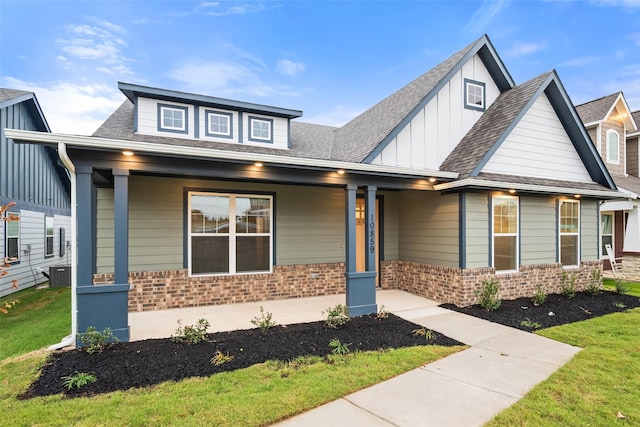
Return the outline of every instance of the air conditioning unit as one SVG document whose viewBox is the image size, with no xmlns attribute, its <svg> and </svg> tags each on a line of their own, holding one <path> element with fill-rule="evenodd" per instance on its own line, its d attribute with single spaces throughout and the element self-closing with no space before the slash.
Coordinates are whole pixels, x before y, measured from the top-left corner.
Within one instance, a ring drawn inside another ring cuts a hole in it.
<svg viewBox="0 0 640 427">
<path fill-rule="evenodd" d="M 71 266 L 67 265 L 62 265 L 60 266 L 53 266 L 49 267 L 49 286 L 52 287 L 70 286 L 71 282 Z"/>
</svg>

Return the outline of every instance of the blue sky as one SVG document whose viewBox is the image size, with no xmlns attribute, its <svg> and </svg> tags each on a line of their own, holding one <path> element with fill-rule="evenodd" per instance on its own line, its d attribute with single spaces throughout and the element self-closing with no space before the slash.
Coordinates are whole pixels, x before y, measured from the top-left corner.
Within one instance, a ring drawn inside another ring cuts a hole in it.
<svg viewBox="0 0 640 427">
<path fill-rule="evenodd" d="M 640 110 L 640 0 L 458 1 L 134 1 L 59 1 L 1 0 L 0 5 L 0 86 L 34 91 L 54 133 L 90 134 L 125 100 L 116 85 L 120 81 L 302 110 L 302 121 L 331 125 L 343 124 L 486 33 L 518 85 L 555 67 L 575 105 L 622 90 L 632 110 Z"/>
</svg>

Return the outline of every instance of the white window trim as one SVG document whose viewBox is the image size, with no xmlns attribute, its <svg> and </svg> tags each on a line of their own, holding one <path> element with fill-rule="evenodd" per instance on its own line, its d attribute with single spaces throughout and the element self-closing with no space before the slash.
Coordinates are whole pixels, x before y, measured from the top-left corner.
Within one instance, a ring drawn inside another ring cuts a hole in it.
<svg viewBox="0 0 640 427">
<path fill-rule="evenodd" d="M 601 217 L 604 215 L 609 215 L 612 217 L 611 226 L 612 224 L 611 241 L 611 248 L 615 248 L 615 212 L 601 212 Z M 601 254 L 600 258 L 608 260 L 609 258 L 606 252 L 602 252 L 603 241 L 602 224 L 602 217 L 600 220 L 600 248 Z"/>
<path fill-rule="evenodd" d="M 55 255 L 55 222 L 53 216 L 45 216 L 45 237 L 44 242 L 45 248 L 44 246 L 45 257 L 51 257 Z M 47 253 L 48 247 L 47 241 L 50 237 L 52 240 L 51 250 L 52 249 L 51 253 Z M 47 221 L 49 218 L 52 224 L 51 231 L 51 236 L 48 232 Z"/>
<path fill-rule="evenodd" d="M 562 265 L 563 268 L 576 268 L 580 266 L 581 258 L 581 206 L 579 200 L 573 200 L 565 199 L 559 201 L 558 210 L 557 226 L 558 232 L 558 262 L 561 263 L 562 257 L 562 236 L 577 236 L 576 250 L 577 252 L 576 258 L 577 264 L 566 265 Z M 577 204 L 578 208 L 578 218 L 577 233 L 572 233 L 562 232 L 561 226 L 562 212 L 562 203 L 572 203 Z"/>
<path fill-rule="evenodd" d="M 12 263 L 19 263 L 21 259 L 21 249 L 20 251 L 21 243 L 21 232 L 20 221 L 15 221 L 18 226 L 18 235 L 9 235 L 9 221 L 2 221 L 5 223 L 5 227 L 4 254 L 2 254 L 2 261 L 6 256 L 8 259 L 8 250 L 9 246 L 8 242 L 10 238 L 17 238 L 17 245 L 18 251 L 16 259 L 7 262 Z M 5 217 L 14 216 L 20 218 L 20 212 L 5 212 Z"/>
<path fill-rule="evenodd" d="M 231 127 L 232 125 L 231 116 L 227 114 L 218 113 L 214 112 L 207 112 L 207 122 L 208 126 L 207 133 L 208 135 L 217 136 L 224 136 L 231 137 Z M 211 118 L 213 117 L 223 118 L 227 120 L 227 132 L 214 131 L 211 127 L 212 123 Z"/>
<path fill-rule="evenodd" d="M 515 261 L 516 268 L 509 270 L 496 270 L 494 274 L 502 274 L 518 272 L 519 271 L 520 255 L 519 251 L 520 245 L 519 241 L 520 237 L 520 205 L 518 196 L 502 195 L 492 195 L 491 200 L 491 243 L 492 247 L 491 250 L 491 266 L 495 268 L 495 236 L 516 236 L 515 248 L 516 247 Z M 496 198 L 512 199 L 516 200 L 516 233 L 496 233 L 494 225 L 495 221 L 494 215 L 495 213 L 494 207 Z"/>
<path fill-rule="evenodd" d="M 160 121 L 159 125 L 160 129 L 165 130 L 182 131 L 182 132 L 186 131 L 186 126 L 187 114 L 183 108 L 173 107 L 162 105 L 160 107 Z M 178 112 L 182 115 L 182 127 L 172 126 L 168 126 L 164 124 L 164 112 L 168 110 Z"/>
<path fill-rule="evenodd" d="M 612 164 L 616 164 L 616 165 L 620 164 L 620 135 L 615 130 L 609 129 L 606 133 L 607 155 L 607 162 Z M 611 135 L 615 135 L 617 139 L 617 159 L 612 159 L 611 154 L 612 150 L 610 150 L 611 146 L 610 145 L 610 141 Z"/>
<path fill-rule="evenodd" d="M 486 86 L 484 83 L 468 79 L 464 79 L 464 104 L 465 108 L 480 111 L 486 111 Z M 479 88 L 481 91 L 481 104 L 470 103 L 469 101 L 470 87 Z"/>
<path fill-rule="evenodd" d="M 273 245 L 274 239 L 273 220 L 274 216 L 273 199 L 273 195 L 236 193 L 204 192 L 188 192 L 188 206 L 187 210 L 188 220 L 187 226 L 188 234 L 187 244 L 188 250 L 188 276 L 193 277 L 220 276 L 258 274 L 265 274 L 273 272 L 273 254 L 274 250 Z M 229 236 L 229 271 L 221 273 L 208 273 L 196 274 L 192 273 L 192 246 L 191 239 L 192 235 L 191 216 L 191 201 L 193 195 L 216 196 L 229 197 L 229 233 L 199 233 L 196 235 L 205 236 Z M 268 236 L 270 239 L 269 256 L 269 269 L 256 271 L 240 272 L 236 272 L 236 239 L 235 202 L 237 197 L 252 197 L 269 199 L 270 203 L 269 233 L 252 233 L 251 236 Z"/>
<path fill-rule="evenodd" d="M 256 140 L 260 141 L 271 142 L 273 134 L 273 125 L 272 120 L 253 117 L 250 117 L 249 121 L 250 135 L 250 140 Z M 268 124 L 268 137 L 256 136 L 254 132 L 253 124 L 257 122 L 264 123 Z"/>
</svg>

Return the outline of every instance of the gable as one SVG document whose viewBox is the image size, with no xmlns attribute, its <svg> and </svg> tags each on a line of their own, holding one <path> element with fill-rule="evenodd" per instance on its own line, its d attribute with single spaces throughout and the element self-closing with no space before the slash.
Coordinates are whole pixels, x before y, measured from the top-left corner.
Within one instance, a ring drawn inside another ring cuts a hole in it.
<svg viewBox="0 0 640 427">
<path fill-rule="evenodd" d="M 411 119 L 370 163 L 394 166 L 437 169 L 464 136 L 474 125 L 486 109 L 490 107 L 500 94 L 500 90 L 479 55 L 475 54 L 454 74 L 419 112 Z M 484 109 L 470 108 L 465 105 L 465 87 L 467 82 L 484 86 Z"/>
<path fill-rule="evenodd" d="M 481 170 L 485 173 L 491 173 L 552 179 L 567 181 L 592 182 L 590 175 L 577 152 L 570 138 L 545 93 L 542 93 L 506 137 L 500 146 Z"/>
</svg>

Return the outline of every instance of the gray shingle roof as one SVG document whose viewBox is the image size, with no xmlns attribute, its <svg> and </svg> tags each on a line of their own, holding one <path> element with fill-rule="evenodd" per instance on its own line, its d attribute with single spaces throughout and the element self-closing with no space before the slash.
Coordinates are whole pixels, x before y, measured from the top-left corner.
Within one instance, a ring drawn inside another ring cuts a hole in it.
<svg viewBox="0 0 640 427">
<path fill-rule="evenodd" d="M 481 172 L 476 178 L 478 179 L 495 182 L 504 182 L 516 184 L 524 184 L 537 185 L 547 187 L 557 187 L 571 189 L 611 191 L 611 189 L 597 183 L 591 183 L 572 181 L 568 181 L 531 177 L 508 175 L 504 174 L 488 173 Z"/>
<path fill-rule="evenodd" d="M 632 176 L 612 176 L 617 186 L 635 193 L 640 194 L 640 178 Z"/>
<path fill-rule="evenodd" d="M 461 178 L 467 177 L 484 158 L 513 122 L 543 83 L 553 72 L 548 72 L 500 94 L 497 98 L 440 166 L 440 170 L 458 172 Z"/>
<path fill-rule="evenodd" d="M 632 117 L 637 125 L 639 130 L 640 130 L 640 110 L 637 111 L 631 113 Z"/>
<path fill-rule="evenodd" d="M 3 102 L 7 101 L 26 95 L 32 94 L 32 92 L 30 92 L 19 90 L 4 88 L 0 88 L 0 102 Z"/>
<path fill-rule="evenodd" d="M 576 106 L 576 110 L 580 118 L 584 124 L 604 120 L 617 98 L 621 92 L 616 92 L 616 93 L 599 98 L 580 105 Z"/>
</svg>

